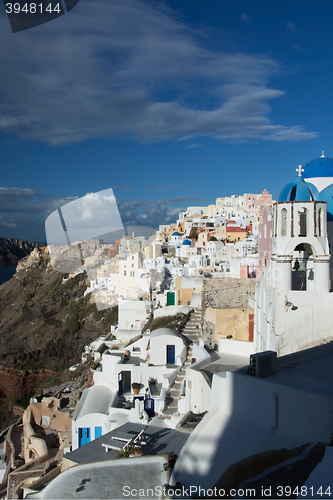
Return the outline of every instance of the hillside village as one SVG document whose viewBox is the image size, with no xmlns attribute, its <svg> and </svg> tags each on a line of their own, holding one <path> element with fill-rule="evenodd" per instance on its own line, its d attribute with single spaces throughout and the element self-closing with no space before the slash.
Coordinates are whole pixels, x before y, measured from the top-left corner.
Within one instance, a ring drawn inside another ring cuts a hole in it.
<svg viewBox="0 0 333 500">
<path fill-rule="evenodd" d="M 333 265 L 330 250 L 333 239 L 333 159 L 323 156 L 297 169 L 296 178 L 283 189 L 276 203 L 268 191 L 221 198 L 207 207 L 190 207 L 180 214 L 176 224 L 162 226 L 148 237 L 140 227 L 109 244 L 98 238 L 82 242 L 77 267 L 63 276 L 63 284 L 86 271 L 90 284 L 83 295 L 93 294 L 99 311 L 118 305 L 118 324 L 84 348 L 81 361 L 90 363 L 89 381 L 74 411 L 67 411 L 66 402 L 72 389 L 65 385 L 55 394 L 32 398 L 20 421 L 8 429 L 5 442 L 6 464 L 0 494 L 9 498 L 120 498 L 138 496 L 144 498 L 173 497 L 196 497 L 296 498 L 303 492 L 315 499 L 321 485 L 323 495 L 332 485 L 326 467 L 331 466 L 333 425 L 332 413 L 333 335 L 331 330 Z M 71 249 L 51 250 L 61 269 Z M 36 248 L 29 259 L 39 254 Z"/>
</svg>

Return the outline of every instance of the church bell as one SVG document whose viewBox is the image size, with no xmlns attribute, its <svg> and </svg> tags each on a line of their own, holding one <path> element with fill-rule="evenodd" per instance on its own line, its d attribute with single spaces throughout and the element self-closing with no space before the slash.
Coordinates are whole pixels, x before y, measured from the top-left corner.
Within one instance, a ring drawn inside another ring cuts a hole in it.
<svg viewBox="0 0 333 500">
<path fill-rule="evenodd" d="M 301 260 L 300 262 L 297 258 L 293 267 L 293 270 L 300 271 L 306 271 L 306 266 L 305 261 Z"/>
</svg>

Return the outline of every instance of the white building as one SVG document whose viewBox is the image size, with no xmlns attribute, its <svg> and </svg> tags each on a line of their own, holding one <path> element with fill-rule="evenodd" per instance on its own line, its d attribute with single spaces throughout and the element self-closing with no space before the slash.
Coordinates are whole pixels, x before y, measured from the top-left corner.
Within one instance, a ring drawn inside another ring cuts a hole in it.
<svg viewBox="0 0 333 500">
<path fill-rule="evenodd" d="M 170 237 L 168 239 L 168 246 L 174 247 L 182 245 L 183 241 L 185 238 L 183 236 L 182 237 L 178 231 L 174 231 Z"/>
<path fill-rule="evenodd" d="M 126 300 L 119 296 L 118 309 L 118 321 L 117 340 L 129 340 L 140 334 L 149 317 L 150 313 L 154 305 L 151 301 L 135 300 Z"/>
<path fill-rule="evenodd" d="M 304 181 L 299 172 L 299 176 L 282 191 L 278 203 L 274 205 L 272 245 L 271 261 L 264 267 L 260 282 L 257 283 L 255 308 L 255 329 L 254 338 L 256 351 L 275 350 L 280 355 L 300 350 L 332 337 L 331 322 L 333 307 L 333 295 L 330 291 L 330 255 L 327 228 L 326 202 L 315 201 L 315 188 Z"/>
<path fill-rule="evenodd" d="M 322 442 L 328 445 L 331 441 L 333 429 L 333 416 L 331 410 L 333 402 L 333 393 L 331 381 L 333 374 L 333 358 L 332 343 L 278 358 L 276 368 L 264 377 L 257 376 L 248 368 L 214 374 L 212 380 L 210 410 L 189 437 L 178 458 L 171 480 L 172 485 L 178 481 L 186 488 L 190 487 L 213 488 L 217 483 L 220 488 L 231 486 L 229 481 L 233 479 L 232 487 L 238 488 L 241 480 L 250 478 L 272 467 L 276 469 L 279 462 L 285 467 L 291 449 L 295 449 L 294 460 L 305 458 L 300 453 L 306 448 L 308 452 L 315 443 Z"/>
<path fill-rule="evenodd" d="M 105 424 L 105 420 L 109 413 L 112 405 L 117 398 L 116 393 L 112 392 L 108 386 L 98 385 L 84 390 L 72 419 L 72 450 L 76 449 L 97 438 L 109 431 Z"/>
<path fill-rule="evenodd" d="M 184 259 L 186 259 L 193 255 L 197 255 L 198 251 L 195 244 L 193 244 L 191 240 L 185 238 L 180 246 L 179 244 L 176 248 L 176 257 Z"/>
</svg>

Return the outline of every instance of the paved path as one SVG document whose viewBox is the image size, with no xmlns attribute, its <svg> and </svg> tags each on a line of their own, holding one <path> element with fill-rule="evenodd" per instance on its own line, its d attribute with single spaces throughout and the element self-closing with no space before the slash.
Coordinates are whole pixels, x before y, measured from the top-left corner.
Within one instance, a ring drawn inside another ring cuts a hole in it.
<svg viewBox="0 0 333 500">
<path fill-rule="evenodd" d="M 170 395 L 166 399 L 166 403 L 167 407 L 163 413 L 163 418 L 171 418 L 172 415 L 178 411 L 178 402 L 181 396 L 181 387 L 186 374 L 186 367 L 190 365 L 192 360 L 193 343 L 198 343 L 201 336 L 201 309 L 196 308 L 192 314 L 189 321 L 186 324 L 182 332 L 182 333 L 187 339 L 187 356 L 184 365 L 178 373 L 174 383 L 170 391 Z"/>
</svg>

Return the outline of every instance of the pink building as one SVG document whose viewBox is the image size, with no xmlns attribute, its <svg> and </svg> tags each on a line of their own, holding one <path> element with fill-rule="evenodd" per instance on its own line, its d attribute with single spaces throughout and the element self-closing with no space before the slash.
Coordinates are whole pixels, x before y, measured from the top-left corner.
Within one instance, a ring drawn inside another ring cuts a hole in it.
<svg viewBox="0 0 333 500">
<path fill-rule="evenodd" d="M 257 280 L 260 280 L 262 270 L 271 260 L 272 249 L 273 231 L 273 225 L 272 210 L 271 206 L 267 205 L 262 205 L 260 211 L 259 239 L 259 244 L 258 248 L 259 254 L 259 263 L 257 268 L 256 277 Z"/>
<path fill-rule="evenodd" d="M 265 205 L 266 204 L 272 206 L 272 197 L 266 189 L 260 194 L 252 194 L 244 193 L 243 197 L 244 209 L 250 212 L 258 212 L 260 208 L 261 205 Z"/>
</svg>

